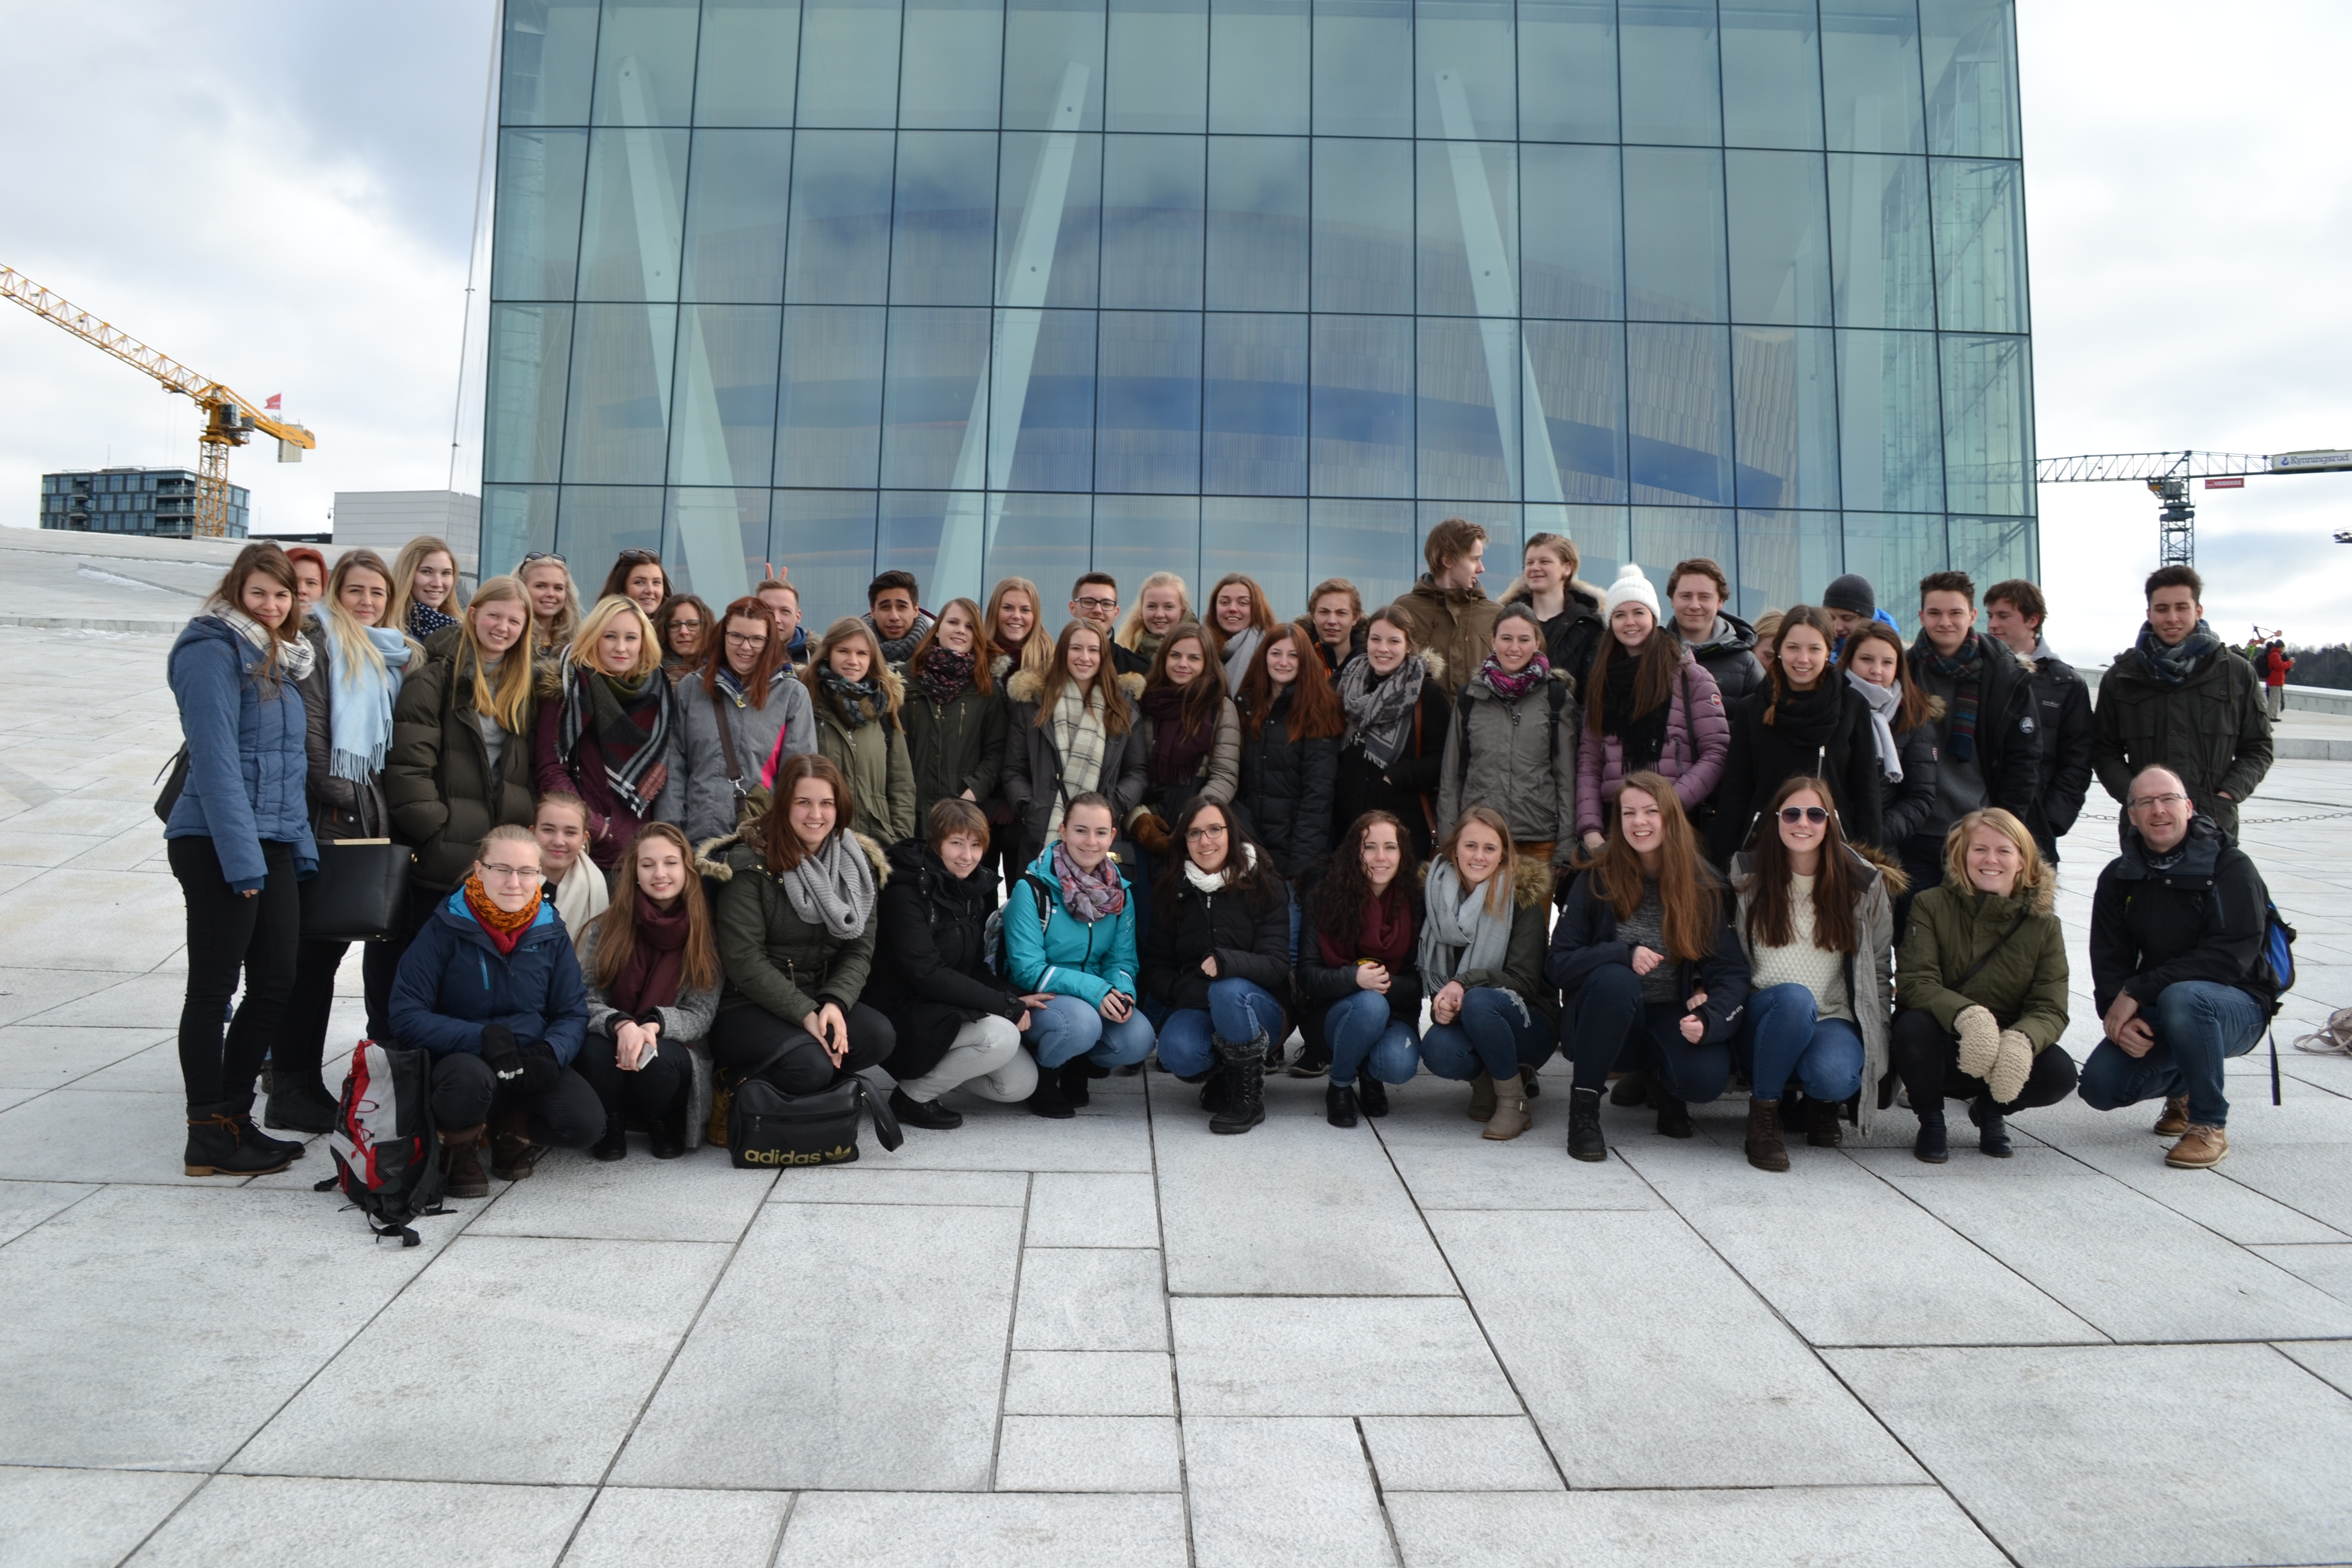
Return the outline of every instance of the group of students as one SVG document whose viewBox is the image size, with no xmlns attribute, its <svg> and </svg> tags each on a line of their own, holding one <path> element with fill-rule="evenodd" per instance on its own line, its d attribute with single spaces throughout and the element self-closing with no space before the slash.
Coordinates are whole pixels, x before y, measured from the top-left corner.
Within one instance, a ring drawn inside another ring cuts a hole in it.
<svg viewBox="0 0 2352 1568">
<path fill-rule="evenodd" d="M 1600 1100 L 1652 1108 L 1662 1134 L 1691 1136 L 1689 1108 L 1746 1084 L 1749 1163 L 1786 1171 L 1785 1127 L 1827 1147 L 1906 1093 L 1922 1160 L 1947 1159 L 1946 1099 L 1964 1098 L 1985 1153 L 2009 1152 L 2005 1117 L 2074 1091 L 2103 1106 L 2163 1096 L 2173 1164 L 2211 1164 L 2227 1152 L 2221 1059 L 2251 1047 L 2278 993 L 2263 963 L 2261 879 L 2231 838 L 2235 807 L 2269 762 L 2260 697 L 2222 742 L 2179 717 L 2184 695 L 2239 681 L 2177 567 L 2149 579 L 2150 623 L 2098 704 L 2040 639 L 2042 597 L 2022 579 L 1996 585 L 1980 635 L 1973 582 L 1951 571 L 1921 581 L 1921 637 L 1908 647 L 1860 576 L 1749 626 L 1714 562 L 1680 562 L 1658 593 L 1630 563 L 1604 592 L 1580 582 L 1574 544 L 1539 533 L 1499 602 L 1483 593 L 1484 531 L 1453 519 L 1433 529 L 1414 588 L 1368 616 L 1351 584 L 1324 582 L 1289 623 L 1245 574 L 1218 581 L 1197 618 L 1180 576 L 1154 573 L 1122 624 L 1116 581 L 1085 574 L 1057 636 L 1025 578 L 927 611 L 909 573 L 875 578 L 866 613 L 804 634 L 797 590 L 775 576 L 714 614 L 644 551 L 625 551 L 588 606 L 562 556 L 535 552 L 459 603 L 456 554 L 428 537 L 398 556 L 248 545 L 170 654 L 190 766 L 165 830 L 189 908 L 189 986 L 180 1028 L 191 1175 L 281 1170 L 304 1146 L 254 1125 L 255 1079 L 268 1063 L 267 1128 L 315 1134 L 337 1116 L 320 1068 L 342 944 L 300 938 L 300 888 L 326 839 L 393 837 L 414 854 L 410 910 L 362 960 L 369 1036 L 425 1050 L 453 1195 L 527 1175 L 548 1146 L 625 1159 L 633 1127 L 666 1159 L 700 1142 L 714 1096 L 755 1076 L 794 1096 L 880 1066 L 902 1124 L 952 1130 L 951 1089 L 1066 1119 L 1105 1075 L 1158 1065 L 1200 1089 L 1213 1131 L 1237 1134 L 1263 1121 L 1267 1072 L 1327 1078 L 1326 1119 L 1349 1128 L 1420 1070 L 1469 1084 L 1468 1111 L 1490 1140 L 1524 1133 L 1553 1050 L 1570 1058 L 1569 1153 L 1604 1159 Z M 2129 808 L 2094 912 L 2094 966 L 2106 1037 L 2080 1073 L 2063 1050 L 2068 966 L 2052 901 L 2055 848 L 2095 773 Z"/>
</svg>

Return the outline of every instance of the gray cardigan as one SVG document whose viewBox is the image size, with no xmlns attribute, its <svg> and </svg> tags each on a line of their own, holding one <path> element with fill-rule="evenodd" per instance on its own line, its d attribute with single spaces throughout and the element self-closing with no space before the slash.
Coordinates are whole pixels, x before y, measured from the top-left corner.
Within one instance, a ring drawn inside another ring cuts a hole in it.
<svg viewBox="0 0 2352 1568">
<path fill-rule="evenodd" d="M 677 763 L 655 812 L 660 819 L 682 824 L 690 842 L 698 846 L 735 833 L 738 824 L 738 795 L 730 777 L 719 728 L 720 710 L 725 712 L 744 790 L 759 789 L 763 769 L 782 733 L 786 754 L 816 750 L 814 708 L 805 685 L 782 669 L 773 677 L 764 708 L 719 694 L 715 704 L 698 675 L 691 673 L 675 686 L 676 707 L 683 724 Z"/>
<path fill-rule="evenodd" d="M 661 1039 L 683 1045 L 698 1044 L 707 1037 L 717 1010 L 719 987 L 691 991 L 682 986 L 677 1005 L 656 1008 Z M 606 989 L 593 979 L 594 952 L 603 917 L 588 922 L 574 939 L 586 986 L 588 1030 L 609 1034 L 616 1023 L 628 1020 L 611 1004 Z"/>
</svg>

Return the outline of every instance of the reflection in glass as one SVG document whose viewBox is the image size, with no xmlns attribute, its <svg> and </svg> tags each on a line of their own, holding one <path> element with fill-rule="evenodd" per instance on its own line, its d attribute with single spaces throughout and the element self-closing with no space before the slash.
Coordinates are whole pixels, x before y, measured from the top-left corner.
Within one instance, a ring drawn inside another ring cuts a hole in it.
<svg viewBox="0 0 2352 1568">
<path fill-rule="evenodd" d="M 2021 516 L 2034 511 L 2032 418 L 2030 355 L 2025 338 L 1947 334 L 1939 338 L 1945 417 L 1943 435 L 1948 489 L 1945 503 L 1954 510 Z"/>
<path fill-rule="evenodd" d="M 778 336 L 782 311 L 774 306 L 698 305 L 683 307 L 679 318 L 677 405 L 674 415 L 668 478 L 673 485 L 758 486 L 763 495 L 768 481 L 777 408 Z"/>
<path fill-rule="evenodd" d="M 593 122 L 599 125 L 643 126 L 684 126 L 689 122 L 693 94 L 699 0 L 606 0 L 599 30 Z"/>
<path fill-rule="evenodd" d="M 1624 220 L 1628 315 L 1635 319 L 1718 321 L 1727 319 L 1722 153 L 1712 149 L 1625 148 Z"/>
<path fill-rule="evenodd" d="M 786 300 L 797 303 L 879 304 L 886 299 L 889 258 L 893 136 L 887 132 L 804 132 L 796 136 L 786 275 Z"/>
<path fill-rule="evenodd" d="M 2028 329 L 2024 220 L 2021 164 L 2009 162 L 1979 162 L 1937 159 L 1929 165 L 1935 202 L 1934 240 L 1938 279 L 1939 325 L 1947 331 L 2025 332 Z"/>
<path fill-rule="evenodd" d="M 1096 315 L 1090 311 L 998 311 L 987 484 L 991 489 L 1085 490 L 1091 487 L 1095 408 Z"/>
<path fill-rule="evenodd" d="M 1308 192 L 1308 142 L 1303 138 L 1212 137 L 1208 158 L 1207 303 L 1212 309 L 1304 310 L 1307 306 Z"/>
<path fill-rule="evenodd" d="M 1203 492 L 1246 495 L 1304 495 L 1307 486 L 1308 319 L 1302 315 L 1211 315 L 1205 321 L 1203 395 Z"/>
<path fill-rule="evenodd" d="M 1202 302 L 1205 166 L 1203 139 L 1192 136 L 1110 135 L 1103 138 L 1103 307 L 1199 309 Z"/>
<path fill-rule="evenodd" d="M 887 127 L 895 123 L 899 56 L 900 0 L 806 0 L 803 27 L 797 122 L 804 128 Z"/>
<path fill-rule="evenodd" d="M 1099 318 L 1099 368 L 1095 404 L 1096 440 L 1095 489 L 1098 491 L 1197 491 L 1201 471 L 1201 408 L 1202 317 L 1190 312 L 1105 312 Z"/>
<path fill-rule="evenodd" d="M 558 508 L 558 533 L 563 552 L 574 563 L 574 575 L 595 584 L 622 550 L 639 549 L 658 552 L 661 540 L 664 493 L 661 488 L 567 484 L 562 489 Z"/>
<path fill-rule="evenodd" d="M 1818 150 L 1822 144 L 1822 100 L 1815 0 L 1724 0 L 1721 23 L 1725 143 L 1729 146 Z"/>
<path fill-rule="evenodd" d="M 1839 326 L 1931 329 L 1935 324 L 1935 300 L 1927 223 L 1928 188 L 1926 159 L 1912 157 L 1831 154 L 1828 163 L 1835 316 Z"/>
<path fill-rule="evenodd" d="M 1832 150 L 1863 153 L 1914 153 L 1925 151 L 1916 0 L 1822 0 L 1821 29 L 1827 143 Z"/>
<path fill-rule="evenodd" d="M 1057 607 L 1065 604 L 1064 587 L 1090 567 L 1094 530 L 1092 498 L 1083 494 L 1016 494 L 992 495 L 992 526 L 979 587 L 955 589 L 984 604 L 985 586 L 1005 576 L 1023 576 L 1039 584 L 1042 596 Z M 952 593 L 924 584 L 933 603 L 943 602 Z M 1052 618 L 1056 630 L 1067 614 Z"/>
<path fill-rule="evenodd" d="M 1411 319 L 1319 315 L 1312 318 L 1313 387 L 1310 398 L 1310 491 L 1318 495 L 1409 496 L 1412 493 L 1413 322 Z"/>
<path fill-rule="evenodd" d="M 1612 0 L 1521 0 L 1518 7 L 1519 133 L 1524 140 L 1613 142 L 1618 137 L 1618 100 L 1616 17 Z"/>
<path fill-rule="evenodd" d="M 1624 326 L 1614 322 L 1528 322 L 1523 325 L 1529 400 L 1526 494 L 1530 501 L 1622 502 L 1628 496 Z"/>
<path fill-rule="evenodd" d="M 1628 327 L 1629 465 L 1635 503 L 1691 501 L 1727 504 L 1733 500 L 1728 345 L 1727 331 L 1715 327 L 1633 324 Z"/>
<path fill-rule="evenodd" d="M 684 298 L 695 300 L 771 303 L 782 296 L 793 135 L 787 131 L 722 131 L 695 132 L 687 210 L 683 276 Z"/>
<path fill-rule="evenodd" d="M 1520 477 L 1521 387 L 1517 323 L 1509 321 L 1423 317 L 1418 321 L 1414 428 L 1418 449 L 1417 485 L 1420 494 L 1492 500 L 1517 500 Z"/>
<path fill-rule="evenodd" d="M 2015 157 L 2020 154 L 2013 0 L 1920 0 L 1927 89 L 1929 151 L 1961 156 Z"/>
<path fill-rule="evenodd" d="M 938 491 L 885 491 L 880 495 L 873 570 L 877 572 L 905 570 L 913 573 L 929 595 L 943 599 L 960 595 L 977 596 L 981 558 L 976 547 L 959 572 L 941 565 L 941 537 L 961 519 L 977 519 L 984 512 L 985 498 L 974 491 L 959 495 Z M 830 602 L 853 614 L 863 592 L 854 590 L 850 595 Z M 978 523 L 966 523 L 977 545 Z M 950 575 L 963 579 L 950 586 Z"/>
<path fill-rule="evenodd" d="M 1185 579 L 1188 592 L 1197 599 L 1202 582 L 1200 574 L 1201 501 L 1192 494 L 1171 496 L 1096 496 L 1091 569 L 1108 572 L 1119 581 L 1123 601 L 1135 598 L 1143 578 L 1157 570 L 1173 571 Z M 1068 617 L 1058 584 L 1042 585 L 1049 602 L 1046 623 L 1055 635 Z"/>
<path fill-rule="evenodd" d="M 1414 33 L 1420 61 L 1416 83 L 1420 136 L 1509 141 L 1517 134 L 1517 63 L 1514 47 L 1514 18 L 1511 0 L 1421 0 L 1414 17 Z"/>
<path fill-rule="evenodd" d="M 567 483 L 660 485 L 665 468 L 677 306 L 661 304 L 583 305 L 576 308 L 566 419 L 564 478 Z"/>
<path fill-rule="evenodd" d="M 1097 290 L 1103 137 L 1067 132 L 1007 132 L 1003 138 L 996 226 L 998 303 L 1029 306 L 1087 307 L 1097 303 Z"/>
<path fill-rule="evenodd" d="M 777 485 L 812 487 L 870 487 L 877 481 L 882 400 L 885 312 L 875 307 L 793 307 L 783 312 L 781 388 L 774 479 Z"/>
<path fill-rule="evenodd" d="M 1355 584 L 1367 612 L 1394 600 L 1411 589 L 1419 571 L 1413 504 L 1406 500 L 1317 500 L 1309 503 L 1307 578 L 1313 584 L 1337 576 Z"/>
<path fill-rule="evenodd" d="M 996 137 L 989 132 L 901 132 L 898 140 L 890 300 L 898 304 L 984 304 L 989 301 L 993 244 Z"/>
<path fill-rule="evenodd" d="M 1519 250 L 1517 159 L 1510 145 L 1462 141 L 1418 142 L 1419 309 L 1423 314 L 1513 316 L 1519 314 L 1517 262 Z"/>
<path fill-rule="evenodd" d="M 510 570 L 526 553 L 555 549 L 559 489 L 554 486 L 486 485 L 482 501 L 481 540 L 478 559 L 480 576 Z"/>
<path fill-rule="evenodd" d="M 801 16 L 799 0 L 704 0 L 694 119 L 697 126 L 790 127 L 793 116 Z"/>
<path fill-rule="evenodd" d="M 1739 328 L 1733 329 L 1735 421 L 1738 437 L 1738 498 L 1742 507 L 1835 509 L 1839 504 L 1837 413 L 1832 334 L 1825 329 Z"/>
<path fill-rule="evenodd" d="M 1716 561 L 1736 584 L 1739 581 L 1738 543 L 1734 514 L 1728 510 L 1699 507 L 1636 505 L 1631 511 L 1632 559 L 1641 563 L 1664 607 L 1667 602 L 1666 577 L 1674 563 L 1697 556 Z"/>
<path fill-rule="evenodd" d="M 1620 224 L 1620 153 L 1615 147 L 1526 145 L 1521 146 L 1523 310 L 1528 316 L 1620 319 L 1624 315 L 1623 246 Z"/>
<path fill-rule="evenodd" d="M 1841 331 L 1838 369 L 1843 505 L 1872 510 L 1940 510 L 1944 505 L 1942 420 L 1939 415 L 1936 337 L 1929 333 Z"/>
<path fill-rule="evenodd" d="M 1309 0 L 1212 0 L 1210 128 L 1213 132 L 1299 135 L 1308 132 L 1309 73 Z"/>
<path fill-rule="evenodd" d="M 500 134 L 493 247 L 492 297 L 500 300 L 568 300 L 573 296 L 579 239 L 587 136 L 581 131 L 508 131 Z"/>
<path fill-rule="evenodd" d="M 764 559 L 784 572 L 786 580 L 798 589 L 812 639 L 822 635 L 827 607 L 853 606 L 862 602 L 864 587 L 875 573 L 877 495 L 872 489 L 853 490 L 778 490 L 772 493 L 769 550 Z"/>
<path fill-rule="evenodd" d="M 588 120 L 599 13 L 598 0 L 508 0 L 500 62 L 500 124 L 583 126 Z"/>
<path fill-rule="evenodd" d="M 1738 515 L 1738 560 L 1732 612 L 1751 620 L 1768 609 L 1816 601 L 1825 586 L 1844 570 L 1840 519 L 1835 512 L 1743 510 Z M 1891 584 L 1885 596 L 1895 597 Z"/>
<path fill-rule="evenodd" d="M 1255 578 L 1274 605 L 1302 604 L 1308 584 L 1306 567 L 1307 503 L 1302 500 L 1210 498 L 1202 500 L 1201 558 L 1202 581 L 1195 586 L 1193 596 L 1196 606 L 1208 585 L 1227 572 L 1244 572 Z"/>
<path fill-rule="evenodd" d="M 1408 312 L 1412 310 L 1413 183 L 1412 142 L 1319 138 L 1314 142 L 1312 301 L 1314 310 Z"/>
<path fill-rule="evenodd" d="M 1101 130 L 1105 32 L 1103 0 L 1012 0 L 1007 13 L 1003 123 L 1006 130 Z"/>
<path fill-rule="evenodd" d="M 560 477 L 564 404 L 573 310 L 570 305 L 493 304 L 489 314 L 487 373 L 484 477 L 488 481 L 554 481 Z"/>
<path fill-rule="evenodd" d="M 1983 518 L 1955 516 L 1948 519 L 1951 568 L 1968 572 L 1979 584 L 1987 585 L 2017 577 L 2039 580 L 2035 529 L 2032 519 L 2020 517 Z"/>
<path fill-rule="evenodd" d="M 1412 25 L 1411 0 L 1315 0 L 1313 34 L 1314 74 L 1312 94 L 1315 133 L 1328 136 L 1410 136 L 1413 133 Z"/>
<path fill-rule="evenodd" d="M 1929 573 L 1942 569 L 1948 561 L 1946 520 L 1941 514 L 1906 515 L 1846 510 L 1843 515 L 1844 555 L 1843 569 L 1862 575 L 1874 584 L 1912 584 Z M 1906 636 L 1917 635 L 1916 595 L 1891 591 L 1882 595 L 1881 606 L 1895 617 Z"/>
<path fill-rule="evenodd" d="M 908 0 L 903 21 L 903 54 L 900 66 L 900 124 L 906 128 L 994 129 L 998 119 L 999 53 L 1004 30 L 1001 0 Z"/>
<path fill-rule="evenodd" d="M 601 130 L 591 132 L 578 295 L 582 300 L 674 300 L 677 296 L 677 271 L 688 133 L 682 130 Z"/>
<path fill-rule="evenodd" d="M 1828 325 L 1832 318 L 1827 197 L 1822 158 L 1811 153 L 1727 152 L 1732 319 L 1738 321 L 1801 325 Z"/>
<path fill-rule="evenodd" d="M 762 575 L 768 549 L 770 490 L 764 489 L 673 489 L 667 493 L 661 555 L 672 576 L 672 590 L 701 596 L 716 613 L 736 599 L 746 596 Z"/>
<path fill-rule="evenodd" d="M 892 311 L 887 345 L 882 432 L 882 483 L 891 487 L 980 489 L 983 486 L 986 430 L 985 374 L 989 358 L 991 314 L 986 309 L 899 309 Z"/>
<path fill-rule="evenodd" d="M 1107 128 L 1115 132 L 1202 132 L 1205 128 L 1207 93 L 1208 0 L 1112 0 L 1109 12 L 1106 93 Z"/>
<path fill-rule="evenodd" d="M 1721 142 L 1716 7 L 1712 0 L 1620 0 L 1620 63 L 1624 140 L 1628 142 L 1707 145 Z"/>
</svg>

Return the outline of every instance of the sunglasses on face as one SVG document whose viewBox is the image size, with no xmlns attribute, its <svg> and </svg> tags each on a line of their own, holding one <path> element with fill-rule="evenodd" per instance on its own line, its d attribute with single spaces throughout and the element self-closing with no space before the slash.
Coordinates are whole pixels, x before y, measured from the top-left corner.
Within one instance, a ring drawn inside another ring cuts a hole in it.
<svg viewBox="0 0 2352 1568">
<path fill-rule="evenodd" d="M 1785 806 L 1780 810 L 1780 817 L 1782 822 L 1792 826 L 1801 822 L 1808 822 L 1817 825 L 1826 823 L 1829 815 L 1826 809 L 1819 806 L 1806 807 Z"/>
</svg>

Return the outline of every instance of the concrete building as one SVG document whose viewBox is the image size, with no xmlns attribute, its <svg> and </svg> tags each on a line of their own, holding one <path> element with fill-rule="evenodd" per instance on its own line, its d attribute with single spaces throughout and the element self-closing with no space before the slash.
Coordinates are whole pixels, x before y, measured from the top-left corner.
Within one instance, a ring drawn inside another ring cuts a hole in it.
<svg viewBox="0 0 2352 1568">
<path fill-rule="evenodd" d="M 470 575 L 476 572 L 479 533 L 480 498 L 447 490 L 339 492 L 334 493 L 332 542 L 339 547 L 373 549 L 390 560 L 412 539 L 421 534 L 436 535 L 448 542 L 458 556 L 460 571 Z"/>
<path fill-rule="evenodd" d="M 41 529 L 180 538 L 193 537 L 196 506 L 197 474 L 184 468 L 112 468 L 93 471 L 51 473 L 43 475 L 38 525 Z M 250 489 L 233 485 L 228 487 L 227 536 L 241 539 L 248 536 Z"/>
</svg>

